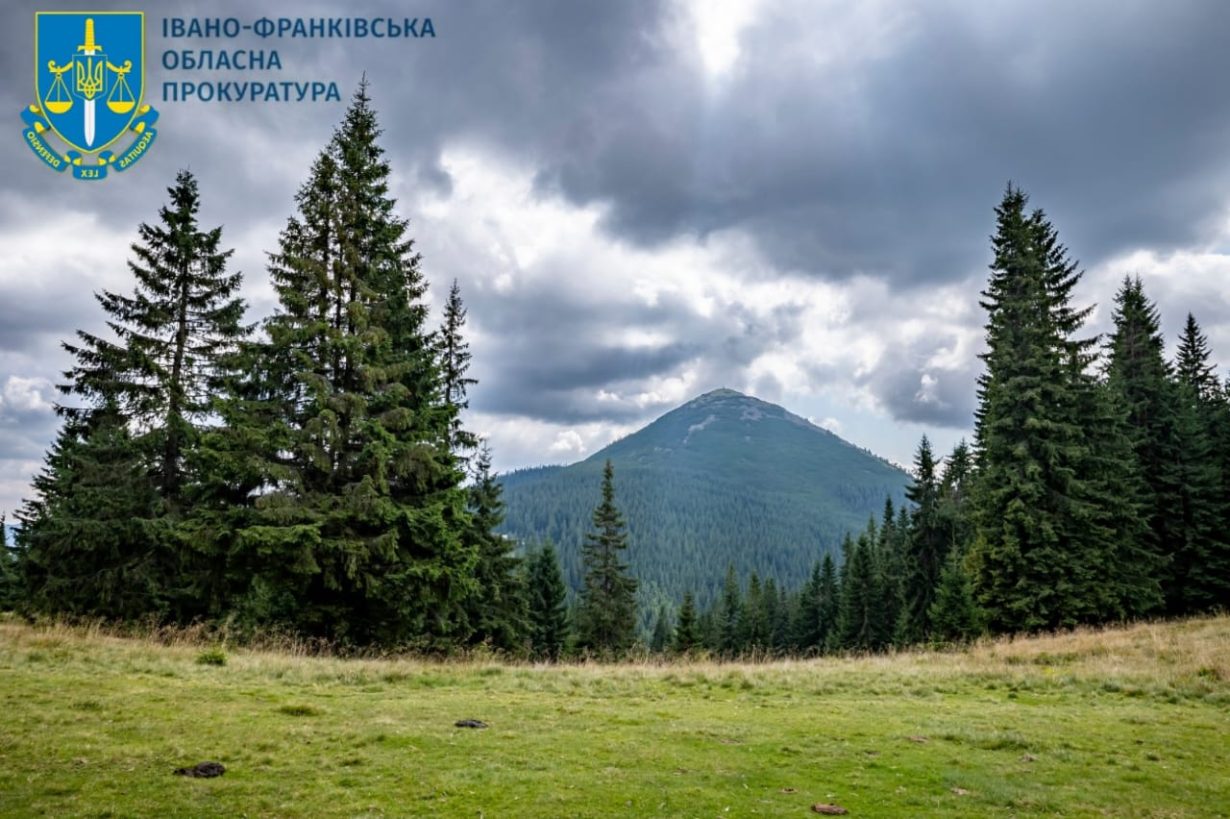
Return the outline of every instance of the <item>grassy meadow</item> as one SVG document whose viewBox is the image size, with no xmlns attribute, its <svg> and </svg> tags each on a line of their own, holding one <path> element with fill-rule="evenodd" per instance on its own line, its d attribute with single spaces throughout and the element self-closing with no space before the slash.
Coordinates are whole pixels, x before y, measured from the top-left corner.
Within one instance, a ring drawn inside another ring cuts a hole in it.
<svg viewBox="0 0 1230 819">
<path fill-rule="evenodd" d="M 893 656 L 751 663 L 696 662 L 545 666 L 479 660 L 339 659 L 294 650 L 217 649 L 190 634 L 124 639 L 96 629 L 0 622 L 0 815 L 72 817 L 635 816 L 809 816 L 814 802 L 841 804 L 853 816 L 1040 816 L 1181 817 L 1230 816 L 1230 616 L 980 644 L 965 652 L 912 652 Z M 228 771 L 216 780 L 174 776 L 173 769 L 207 760 L 222 762 Z M 486 721 L 488 729 L 458 729 L 453 722 L 467 717 Z"/>
</svg>

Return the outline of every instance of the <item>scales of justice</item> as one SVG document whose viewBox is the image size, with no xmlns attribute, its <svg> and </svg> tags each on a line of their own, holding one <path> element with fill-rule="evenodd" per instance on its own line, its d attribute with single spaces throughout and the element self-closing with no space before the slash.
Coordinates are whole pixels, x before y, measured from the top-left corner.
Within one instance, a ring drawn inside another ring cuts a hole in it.
<svg viewBox="0 0 1230 819">
<path fill-rule="evenodd" d="M 137 102 L 126 78 L 133 66 L 131 59 L 119 65 L 110 62 L 99 43 L 95 42 L 93 18 L 86 18 L 83 43 L 77 47 L 77 53 L 64 64 L 58 66 L 54 60 L 48 60 L 48 70 L 52 76 L 52 81 L 44 97 L 43 103 L 48 111 L 57 115 L 67 114 L 79 100 L 82 104 L 85 147 L 92 148 L 95 140 L 95 105 L 99 98 L 103 98 L 109 110 L 118 115 L 130 114 Z M 64 75 L 71 71 L 70 80 L 66 81 Z M 73 90 L 69 91 L 69 81 Z"/>
</svg>

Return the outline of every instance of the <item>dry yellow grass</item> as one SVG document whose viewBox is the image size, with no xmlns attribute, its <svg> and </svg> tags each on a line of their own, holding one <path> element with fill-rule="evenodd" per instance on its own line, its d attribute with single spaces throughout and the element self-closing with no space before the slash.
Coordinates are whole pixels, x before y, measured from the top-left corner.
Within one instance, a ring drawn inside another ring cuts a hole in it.
<svg viewBox="0 0 1230 819">
<path fill-rule="evenodd" d="M 444 659 L 395 654 L 339 657 L 326 646 L 282 636 L 267 636 L 240 647 L 227 646 L 231 666 L 254 671 L 304 673 L 319 677 L 334 675 L 340 680 L 374 674 L 408 674 L 429 671 L 477 671 L 494 668 L 515 668 L 545 674 L 595 675 L 607 678 L 643 679 L 683 673 L 703 678 L 735 671 L 769 679 L 778 676 L 836 678 L 852 673 L 923 681 L 958 676 L 996 676 L 1008 681 L 1067 679 L 1142 685 L 1176 686 L 1230 682 L 1230 615 L 1102 628 L 1083 628 L 1055 634 L 985 639 L 963 649 L 938 650 L 916 649 L 880 654 L 812 658 L 719 660 L 707 657 L 639 657 L 615 663 L 580 661 L 552 664 L 513 660 L 482 653 Z M 0 622 L 0 642 L 12 646 L 74 648 L 145 656 L 151 660 L 193 657 L 203 648 L 226 642 L 215 631 L 202 627 L 117 631 L 102 623 L 74 624 L 55 622 L 32 625 L 11 619 Z"/>
</svg>

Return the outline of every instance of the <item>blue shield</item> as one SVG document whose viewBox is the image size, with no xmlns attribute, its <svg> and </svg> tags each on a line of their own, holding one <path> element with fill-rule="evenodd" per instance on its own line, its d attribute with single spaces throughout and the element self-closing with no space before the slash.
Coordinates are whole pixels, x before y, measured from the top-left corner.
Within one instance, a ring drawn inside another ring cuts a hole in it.
<svg viewBox="0 0 1230 819">
<path fill-rule="evenodd" d="M 85 154 L 98 152 L 115 142 L 134 121 L 144 90 L 144 15 L 140 12 L 37 12 L 36 16 L 35 57 L 36 100 L 52 130 L 68 145 Z"/>
</svg>

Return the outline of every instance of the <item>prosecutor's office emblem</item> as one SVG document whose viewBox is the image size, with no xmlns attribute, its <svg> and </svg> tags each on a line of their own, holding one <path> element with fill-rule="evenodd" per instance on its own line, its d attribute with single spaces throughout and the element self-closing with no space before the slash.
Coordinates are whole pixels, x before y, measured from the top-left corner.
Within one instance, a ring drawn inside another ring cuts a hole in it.
<svg viewBox="0 0 1230 819">
<path fill-rule="evenodd" d="M 126 171 L 146 153 L 156 138 L 157 111 L 142 102 L 145 82 L 144 14 L 140 12 L 39 12 L 35 14 L 35 102 L 22 111 L 24 141 L 39 159 L 58 173 L 71 168 L 74 178 L 93 180 L 104 179 L 109 168 Z"/>
</svg>

